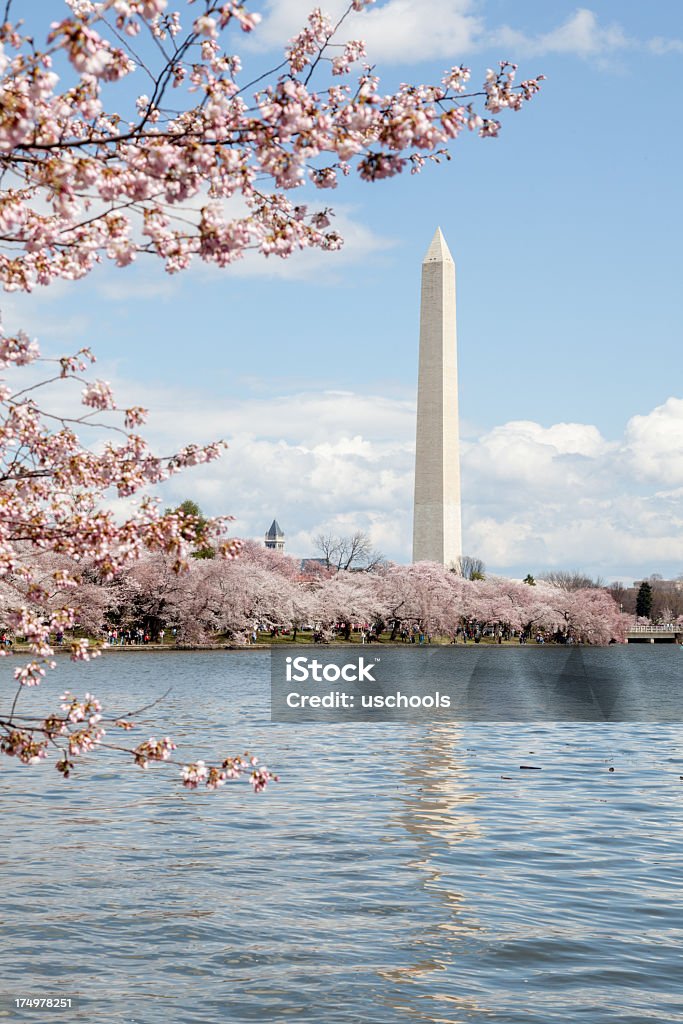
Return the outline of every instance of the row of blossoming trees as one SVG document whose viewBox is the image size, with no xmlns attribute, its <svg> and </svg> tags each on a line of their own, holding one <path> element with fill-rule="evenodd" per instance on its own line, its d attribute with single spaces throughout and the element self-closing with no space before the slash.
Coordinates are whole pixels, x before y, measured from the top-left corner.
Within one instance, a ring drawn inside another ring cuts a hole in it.
<svg viewBox="0 0 683 1024">
<path fill-rule="evenodd" d="M 448 147 L 464 132 L 495 138 L 500 111 L 520 109 L 538 90 L 540 78 L 515 83 L 515 66 L 507 62 L 486 73 L 481 90 L 470 90 L 468 68 L 450 67 L 437 85 L 403 84 L 394 92 L 381 92 L 379 75 L 365 62 L 363 42 L 336 38 L 345 19 L 362 17 L 373 0 L 352 0 L 336 26 L 316 8 L 273 70 L 247 75 L 233 44 L 260 19 L 238 0 L 179 0 L 170 11 L 166 0 L 66 0 L 45 5 L 3 0 L 0 34 L 0 285 L 10 292 L 85 278 L 102 261 L 128 268 L 139 257 L 160 259 L 171 274 L 199 260 L 226 268 L 252 251 L 265 258 L 287 258 L 306 247 L 335 252 L 344 242 L 332 225 L 332 211 L 314 201 L 319 190 L 334 189 L 351 173 L 370 183 L 449 157 Z M 0 750 L 29 764 L 56 750 L 58 770 L 68 776 L 78 755 L 104 745 L 104 719 L 96 698 L 68 695 L 41 721 L 23 711 L 22 690 L 39 684 L 52 665 L 51 635 L 72 628 L 78 615 L 98 626 L 113 593 L 143 584 L 157 562 L 185 594 L 207 631 L 220 620 L 238 631 L 242 623 L 238 583 L 245 588 L 244 604 L 255 586 L 285 588 L 287 574 L 221 564 L 195 568 L 184 585 L 180 580 L 194 545 L 211 544 L 234 556 L 236 545 L 220 540 L 222 525 L 179 513 L 162 513 L 148 490 L 179 469 L 216 458 L 221 445 L 189 446 L 165 459 L 154 455 L 139 432 L 146 411 L 136 406 L 118 410 L 108 383 L 83 376 L 93 358 L 88 350 L 47 360 L 25 332 L 16 328 L 0 336 L 0 455 L 0 578 L 5 584 L 4 624 L 29 641 L 32 658 L 15 670 L 0 710 Z M 222 764 L 183 766 L 184 784 L 217 786 L 241 772 L 249 759 L 226 758 Z M 171 758 L 172 742 L 149 739 L 131 751 L 139 764 Z M 144 495 L 132 517 L 116 518 L 110 499 Z M 80 389 L 71 415 L 53 385 Z M 301 587 L 288 590 L 293 607 L 311 596 Z M 102 442 L 101 422 L 115 418 L 109 442 Z M 74 658 L 88 658 L 86 642 L 72 644 Z M 266 771 L 250 773 L 257 790 L 268 780 Z M 305 187 L 305 201 L 289 197 Z"/>
<path fill-rule="evenodd" d="M 162 628 L 175 629 L 182 644 L 205 643 L 222 636 L 242 644 L 255 629 L 288 630 L 294 640 L 302 626 L 313 627 L 322 639 L 349 636 L 353 626 L 365 625 L 394 639 L 414 631 L 450 639 L 465 631 L 490 631 L 494 636 L 538 634 L 599 645 L 622 639 L 630 617 L 621 614 L 613 598 L 602 588 L 569 590 L 540 581 L 533 586 L 498 577 L 470 581 L 434 563 L 382 566 L 370 572 L 324 570 L 302 572 L 298 560 L 262 548 L 252 542 L 243 542 L 238 559 L 205 558 L 192 560 L 188 572 L 176 573 L 173 560 L 163 553 L 148 553 L 110 579 L 102 574 L 93 562 L 78 566 L 44 555 L 46 572 L 65 571 L 77 582 L 67 598 L 81 630 L 93 637 L 105 637 L 111 627 L 142 630 L 154 640 Z M 11 602 L 11 584 L 6 581 L 0 600 Z M 54 613 L 58 613 L 61 598 L 55 597 Z"/>
</svg>

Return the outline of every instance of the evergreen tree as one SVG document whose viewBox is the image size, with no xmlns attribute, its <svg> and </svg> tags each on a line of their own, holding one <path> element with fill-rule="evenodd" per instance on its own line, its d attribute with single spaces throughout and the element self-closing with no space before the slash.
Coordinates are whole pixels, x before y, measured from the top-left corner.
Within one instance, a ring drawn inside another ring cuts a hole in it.
<svg viewBox="0 0 683 1024">
<path fill-rule="evenodd" d="M 639 586 L 636 602 L 636 616 L 641 617 L 650 618 L 652 609 L 653 597 L 652 588 L 649 582 L 645 581 Z"/>
<path fill-rule="evenodd" d="M 184 515 L 194 517 L 197 521 L 196 525 L 200 530 L 209 525 L 209 521 L 204 515 L 199 505 L 194 500 L 186 499 L 177 507 L 175 511 Z M 193 558 L 198 559 L 210 559 L 215 557 L 216 552 L 214 547 L 208 544 L 200 544 L 191 553 Z"/>
</svg>

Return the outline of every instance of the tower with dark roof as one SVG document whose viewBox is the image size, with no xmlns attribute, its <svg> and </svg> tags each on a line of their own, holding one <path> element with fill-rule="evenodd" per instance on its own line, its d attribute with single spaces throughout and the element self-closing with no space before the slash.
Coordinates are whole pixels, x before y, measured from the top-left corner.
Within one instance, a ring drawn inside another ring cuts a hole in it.
<svg viewBox="0 0 683 1024">
<path fill-rule="evenodd" d="M 269 529 L 265 535 L 265 547 L 269 549 L 280 551 L 284 551 L 285 535 L 282 531 L 276 519 L 274 519 Z"/>
</svg>

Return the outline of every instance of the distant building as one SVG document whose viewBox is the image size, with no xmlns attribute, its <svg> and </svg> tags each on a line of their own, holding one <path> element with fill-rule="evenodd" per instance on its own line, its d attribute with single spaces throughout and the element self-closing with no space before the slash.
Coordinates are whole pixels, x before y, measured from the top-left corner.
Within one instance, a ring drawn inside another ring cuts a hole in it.
<svg viewBox="0 0 683 1024">
<path fill-rule="evenodd" d="M 275 518 L 265 536 L 265 547 L 269 549 L 280 551 L 284 551 L 285 536 Z"/>
<path fill-rule="evenodd" d="M 658 588 L 679 591 L 683 590 L 683 578 L 679 577 L 675 579 L 663 579 L 656 575 L 643 580 L 635 580 L 632 587 L 636 592 L 643 583 L 649 583 L 653 589 Z"/>
<path fill-rule="evenodd" d="M 319 567 L 327 567 L 327 560 L 323 557 L 311 557 L 307 558 L 301 559 L 300 564 L 300 568 L 302 572 L 308 572 L 316 569 Z"/>
</svg>

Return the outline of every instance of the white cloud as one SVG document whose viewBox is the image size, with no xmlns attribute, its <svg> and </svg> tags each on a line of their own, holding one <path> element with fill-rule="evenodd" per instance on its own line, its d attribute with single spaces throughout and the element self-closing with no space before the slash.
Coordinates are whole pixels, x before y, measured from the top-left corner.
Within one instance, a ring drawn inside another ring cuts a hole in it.
<svg viewBox="0 0 683 1024">
<path fill-rule="evenodd" d="M 225 400 L 162 388 L 157 389 L 140 383 L 117 382 L 110 372 L 106 378 L 112 381 L 121 404 L 134 401 L 151 409 L 150 430 L 167 444 L 176 445 L 184 441 L 196 442 L 216 437 L 258 439 L 285 443 L 293 449 L 318 447 L 323 454 L 372 459 L 385 451 L 413 445 L 415 404 L 410 401 L 331 390 L 239 401 Z"/>
<path fill-rule="evenodd" d="M 675 574 L 683 569 L 682 515 L 680 502 L 683 480 L 683 399 L 671 398 L 649 413 L 631 417 L 620 440 L 608 443 L 594 426 L 582 424 L 558 424 L 546 429 L 535 423 L 515 422 L 498 427 L 471 443 L 463 459 L 463 478 L 473 498 L 472 505 L 462 502 L 469 546 L 489 562 L 504 567 L 579 567 L 608 576 L 636 576 L 657 570 Z M 652 484 L 675 488 L 649 491 Z"/>
<path fill-rule="evenodd" d="M 349 533 L 362 528 L 388 557 L 404 562 L 410 560 L 415 406 L 413 400 L 336 390 L 316 391 L 230 402 L 204 394 L 121 380 L 105 365 L 99 369 L 112 383 L 120 405 L 141 402 L 152 410 L 145 436 L 159 453 L 170 454 L 185 443 L 227 438 L 230 448 L 219 462 L 184 472 L 163 486 L 163 503 L 172 505 L 190 496 L 209 514 L 235 514 L 235 535 L 260 538 L 275 515 L 287 534 L 287 549 L 298 556 L 314 555 L 313 538 L 320 532 Z M 465 552 L 481 557 L 490 570 L 518 577 L 550 568 L 577 568 L 609 578 L 640 578 L 656 570 L 669 577 L 683 571 L 683 398 L 672 397 L 648 413 L 630 418 L 620 439 L 606 440 L 593 424 L 560 423 L 546 426 L 530 421 L 512 421 L 463 441 L 461 457 Z"/>
<path fill-rule="evenodd" d="M 483 20 L 472 11 L 478 5 L 472 0 L 388 0 L 345 20 L 340 39 L 361 38 L 366 42 L 370 60 L 380 59 L 387 63 L 424 60 L 445 55 L 458 55 L 471 52 L 477 47 L 483 28 Z M 264 10 L 265 18 L 253 40 L 256 45 L 280 48 L 305 25 L 311 6 L 309 0 L 268 0 Z M 347 0 L 327 0 L 321 6 L 334 20 L 348 7 Z"/>
<path fill-rule="evenodd" d="M 679 54 L 683 53 L 683 40 L 679 39 L 668 39 L 661 37 L 656 37 L 648 41 L 648 47 L 651 52 L 658 56 L 672 54 Z"/>
<path fill-rule="evenodd" d="M 470 0 L 389 0 L 382 5 L 374 7 L 355 18 L 352 27 L 355 34 L 366 41 L 369 58 L 388 62 L 417 61 L 454 55 L 454 60 L 479 48 L 484 27 L 482 18 L 472 12 L 478 6 Z"/>
<path fill-rule="evenodd" d="M 633 45 L 621 27 L 616 23 L 602 27 L 595 12 L 585 8 L 579 8 L 569 18 L 556 28 L 546 33 L 535 35 L 522 32 L 506 26 L 491 33 L 490 43 L 507 46 L 516 56 L 530 56 L 552 54 L 566 54 L 586 58 L 603 56 Z"/>
<path fill-rule="evenodd" d="M 485 4 L 476 0 L 379 0 L 374 6 L 347 19 L 341 33 L 344 38 L 362 38 L 367 44 L 369 58 L 386 63 L 412 63 L 439 58 L 456 63 L 466 56 L 492 46 L 504 46 L 511 60 L 524 55 L 569 54 L 585 58 L 603 56 L 633 45 L 619 24 L 602 25 L 594 11 L 580 7 L 555 28 L 545 33 L 534 34 L 509 26 L 487 26 L 484 17 Z M 265 19 L 254 39 L 254 45 L 279 49 L 304 26 L 311 4 L 306 0 L 268 0 L 264 11 Z M 333 17 L 338 17 L 347 6 L 346 0 L 328 0 L 321 7 Z M 649 45 L 652 52 L 664 52 L 665 41 L 653 40 Z"/>
<path fill-rule="evenodd" d="M 272 399 L 245 400 L 230 405 L 198 395 L 131 386 L 131 396 L 118 384 L 122 399 L 139 399 L 154 409 L 148 432 L 157 447 L 169 452 L 183 441 L 204 441 L 225 436 L 231 447 L 220 462 L 179 475 L 166 487 L 166 502 L 192 497 L 208 512 L 236 514 L 235 534 L 260 538 L 275 515 L 287 534 L 287 550 L 302 556 L 313 554 L 313 537 L 320 532 L 366 529 L 379 549 L 399 562 L 410 559 L 415 402 L 341 391 L 309 391 Z M 553 567 L 577 567 L 606 577 L 637 578 L 656 570 L 667 576 L 683 570 L 683 399 L 672 398 L 647 414 L 632 417 L 619 440 L 607 441 L 594 425 L 561 423 L 546 427 L 531 421 L 511 421 L 463 442 L 462 463 L 465 550 L 484 559 L 489 569 L 516 576 Z"/>
<path fill-rule="evenodd" d="M 646 415 L 636 415 L 628 422 L 625 434 L 625 454 L 631 468 L 639 478 L 656 481 L 668 485 L 678 486 L 683 485 L 683 399 L 669 398 L 665 403 Z"/>
</svg>

